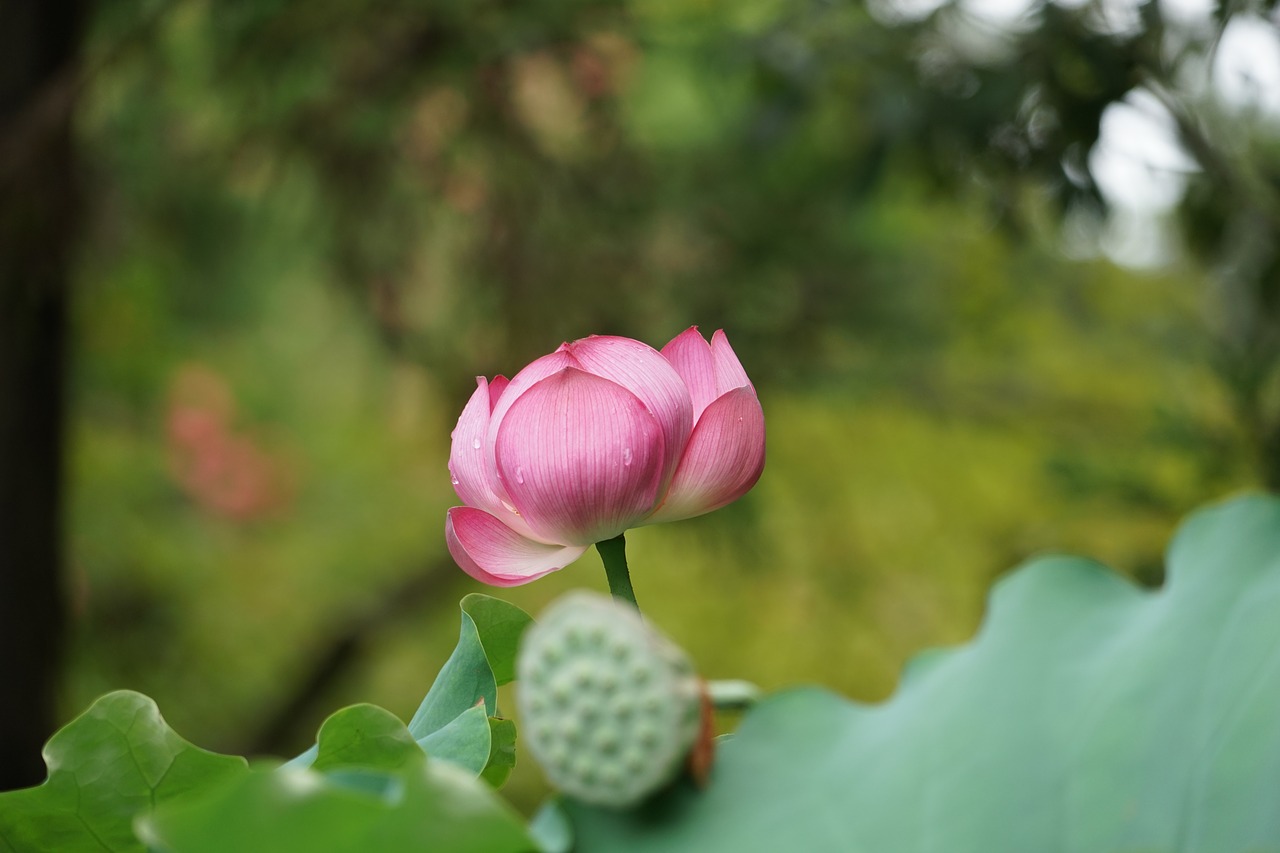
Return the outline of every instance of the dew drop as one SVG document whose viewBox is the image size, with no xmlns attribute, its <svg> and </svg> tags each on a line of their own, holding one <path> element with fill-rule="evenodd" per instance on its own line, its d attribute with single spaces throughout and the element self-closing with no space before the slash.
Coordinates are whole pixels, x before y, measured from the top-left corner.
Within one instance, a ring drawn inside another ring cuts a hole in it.
<svg viewBox="0 0 1280 853">
<path fill-rule="evenodd" d="M 459 480 L 460 479 L 455 476 L 451 476 L 451 481 L 452 485 L 456 486 L 459 485 Z"/>
<path fill-rule="evenodd" d="M 624 466 L 631 466 L 633 455 L 632 449 L 628 447 L 623 449 L 622 454 L 622 458 Z"/>
<path fill-rule="evenodd" d="M 523 468 L 517 466 L 515 476 L 517 483 L 523 485 L 525 481 Z"/>
<path fill-rule="evenodd" d="M 472 443 L 471 442 L 473 448 L 478 450 L 481 446 L 481 442 L 479 438 L 473 438 Z"/>
</svg>

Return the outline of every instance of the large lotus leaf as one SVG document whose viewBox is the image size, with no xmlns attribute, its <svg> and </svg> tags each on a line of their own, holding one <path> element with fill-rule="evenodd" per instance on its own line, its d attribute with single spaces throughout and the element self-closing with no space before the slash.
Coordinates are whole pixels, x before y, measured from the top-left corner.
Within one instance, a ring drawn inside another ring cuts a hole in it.
<svg viewBox="0 0 1280 853">
<path fill-rule="evenodd" d="M 0 849 L 17 853 L 95 851 L 143 851 L 143 847 L 133 833 L 133 821 L 139 813 L 182 796 L 211 788 L 248 772 L 243 758 L 213 754 L 187 743 L 166 724 L 151 698 L 127 690 L 106 694 L 51 738 L 43 752 L 49 770 L 48 781 L 37 787 L 0 794 Z"/>
<path fill-rule="evenodd" d="M 708 790 L 681 786 L 636 813 L 612 814 L 568 802 L 580 851 L 760 851 L 781 850 L 968 853 L 1151 851 L 1219 853 L 1280 850 L 1280 500 L 1248 497 L 1197 513 L 1182 526 L 1169 551 L 1167 584 L 1157 592 L 1138 589 L 1108 569 L 1077 558 L 1037 559 L 998 583 L 980 634 L 966 647 L 928 654 L 910 666 L 896 695 L 882 706 L 864 706 L 812 688 L 783 693 L 765 701 L 745 717 L 738 734 L 723 746 Z"/>
</svg>

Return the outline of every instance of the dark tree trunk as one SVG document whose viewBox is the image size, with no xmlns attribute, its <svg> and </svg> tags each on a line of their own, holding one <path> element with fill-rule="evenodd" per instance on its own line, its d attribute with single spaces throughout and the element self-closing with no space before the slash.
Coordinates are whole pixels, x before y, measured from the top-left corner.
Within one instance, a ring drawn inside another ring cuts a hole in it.
<svg viewBox="0 0 1280 853">
<path fill-rule="evenodd" d="M 70 129 L 70 104 L 74 91 L 74 67 L 83 7 L 73 0 L 3 0 L 0 4 L 0 790 L 39 783 L 45 776 L 40 750 L 55 725 L 55 700 L 65 616 L 62 583 L 61 510 L 68 281 L 77 207 Z"/>
</svg>

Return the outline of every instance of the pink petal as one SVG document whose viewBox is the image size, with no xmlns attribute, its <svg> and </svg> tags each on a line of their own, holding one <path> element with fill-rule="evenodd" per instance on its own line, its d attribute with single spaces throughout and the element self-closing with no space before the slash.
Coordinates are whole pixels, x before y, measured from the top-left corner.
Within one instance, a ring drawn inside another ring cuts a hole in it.
<svg viewBox="0 0 1280 853">
<path fill-rule="evenodd" d="M 445 530 L 448 549 L 457 563 L 467 574 L 484 583 L 496 586 L 512 586 L 526 583 L 574 562 L 587 550 L 586 546 L 547 545 L 524 538 L 489 513 L 469 507 L 454 507 L 448 511 Z"/>
<path fill-rule="evenodd" d="M 499 476 L 496 461 L 496 447 L 497 433 L 506 414 L 516 400 L 530 387 L 545 378 L 571 365 L 571 359 L 562 351 L 563 347 L 557 351 L 532 362 L 515 375 L 492 400 L 492 411 L 487 436 L 484 440 L 485 462 L 485 471 L 489 488 L 501 503 L 509 506 L 512 500 Z"/>
<path fill-rule="evenodd" d="M 617 535 L 645 518 L 655 506 L 664 458 L 664 437 L 659 422 L 638 397 L 618 384 L 576 368 L 567 368 L 529 387 L 512 405 L 497 430 L 496 457 L 501 479 L 517 511 L 540 538 L 565 544 L 588 545 Z"/>
<path fill-rule="evenodd" d="M 482 375 L 476 378 L 478 386 L 463 410 L 451 435 L 452 441 L 449 462 L 452 484 L 460 499 L 467 505 L 491 511 L 497 504 L 497 498 L 489 487 L 484 460 L 484 447 L 490 420 L 492 387 Z"/>
<path fill-rule="evenodd" d="M 728 504 L 745 494 L 757 481 L 763 469 L 765 454 L 765 428 L 762 408 L 751 387 L 742 387 L 727 392 L 708 406 L 698 421 L 664 502 L 646 523 L 670 521 L 701 515 Z"/>
<path fill-rule="evenodd" d="M 509 384 L 509 380 L 504 376 L 499 374 L 489 383 L 490 403 L 490 411 L 494 408 L 503 392 Z"/>
<path fill-rule="evenodd" d="M 689 436 L 694 420 L 692 399 L 684 381 L 673 367 L 657 350 L 637 340 L 614 336 L 591 336 L 562 346 L 560 350 L 571 358 L 574 366 L 618 384 L 636 396 L 656 419 L 661 428 L 667 455 L 662 462 L 661 485 L 664 489 L 674 472 Z"/>
<path fill-rule="evenodd" d="M 477 388 L 464 408 L 452 433 L 451 453 L 448 465 L 454 490 L 465 505 L 485 511 L 497 517 L 520 534 L 531 538 L 535 538 L 522 519 L 506 506 L 491 487 L 485 450 L 490 424 L 490 409 L 492 402 L 507 385 L 507 380 L 499 375 L 491 384 L 483 377 L 477 377 Z"/>
<path fill-rule="evenodd" d="M 710 347 L 714 358 L 716 375 L 716 382 L 719 393 L 722 394 L 735 388 L 746 387 L 754 389 L 745 370 L 731 347 L 723 330 L 717 330 L 713 335 Z"/>
<path fill-rule="evenodd" d="M 685 383 L 691 393 L 695 423 L 709 404 L 723 392 L 717 387 L 716 368 L 711 347 L 698 331 L 697 326 L 692 326 L 669 342 L 661 351 L 662 356 L 670 363 Z"/>
</svg>

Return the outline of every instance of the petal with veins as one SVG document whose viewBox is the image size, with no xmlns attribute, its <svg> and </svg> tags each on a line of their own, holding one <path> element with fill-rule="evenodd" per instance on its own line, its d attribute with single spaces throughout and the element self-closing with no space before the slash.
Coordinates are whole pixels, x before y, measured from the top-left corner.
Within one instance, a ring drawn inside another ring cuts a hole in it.
<svg viewBox="0 0 1280 853">
<path fill-rule="evenodd" d="M 497 376 L 493 382 L 487 382 L 484 377 L 477 377 L 477 388 L 466 405 L 452 434 L 451 452 L 448 465 L 453 486 L 460 499 L 468 506 L 477 508 L 498 517 L 519 534 L 531 538 L 538 539 L 519 516 L 508 507 L 492 490 L 484 450 L 490 426 L 490 407 L 507 383 L 505 377 Z"/>
<path fill-rule="evenodd" d="M 509 506 L 511 501 L 498 469 L 495 455 L 497 433 L 507 412 L 514 403 L 526 390 L 539 381 L 570 365 L 570 358 L 560 350 L 533 361 L 515 375 L 492 400 L 492 409 L 487 436 L 484 440 L 485 471 L 489 487 L 501 503 Z"/>
<path fill-rule="evenodd" d="M 673 367 L 685 383 L 691 394 L 695 422 L 706 408 L 722 393 L 717 384 L 715 363 L 711 347 L 698 331 L 697 326 L 693 326 L 674 338 L 662 349 L 661 354 Z"/>
<path fill-rule="evenodd" d="M 567 368 L 529 387 L 512 405 L 498 429 L 496 456 L 502 479 L 516 509 L 533 531 L 546 540 L 569 544 L 588 545 L 617 535 L 644 519 L 655 506 L 664 458 L 664 437 L 658 421 L 640 399 L 619 384 L 575 368 Z"/>
<path fill-rule="evenodd" d="M 665 522 L 701 515 L 728 504 L 744 494 L 754 485 L 763 470 L 765 455 L 765 428 L 762 408 L 751 387 L 741 387 L 728 392 L 713 402 L 699 419 L 664 502 L 646 523 Z"/>
<path fill-rule="evenodd" d="M 691 431 L 694 419 L 691 397 L 684 381 L 662 354 L 648 345 L 634 339 L 612 336 L 592 336 L 562 346 L 561 350 L 571 358 L 574 365 L 589 373 L 608 379 L 634 394 L 648 409 L 661 427 L 667 456 L 662 463 L 661 487 L 665 488 L 674 472 Z"/>
<path fill-rule="evenodd" d="M 495 376 L 493 380 L 489 382 L 490 406 L 491 411 L 495 408 L 499 399 L 503 392 L 509 384 L 509 380 L 504 376 L 500 374 Z"/>
<path fill-rule="evenodd" d="M 493 386 L 482 376 L 477 378 L 477 387 L 462 412 L 453 432 L 449 464 L 453 486 L 460 499 L 467 505 L 490 511 L 499 506 L 498 499 L 489 486 L 484 461 L 484 447 L 489 427 Z"/>
<path fill-rule="evenodd" d="M 722 394 L 736 388 L 745 387 L 754 389 L 745 370 L 729 343 L 723 330 L 717 330 L 713 335 L 710 345 L 715 364 L 717 389 Z"/>
<path fill-rule="evenodd" d="M 522 537 L 494 516 L 481 510 L 468 507 L 454 507 L 448 511 L 445 530 L 447 547 L 456 562 L 467 574 L 484 583 L 496 586 L 513 586 L 526 583 L 572 563 L 586 551 L 586 546 L 565 546 L 544 544 Z"/>
</svg>

